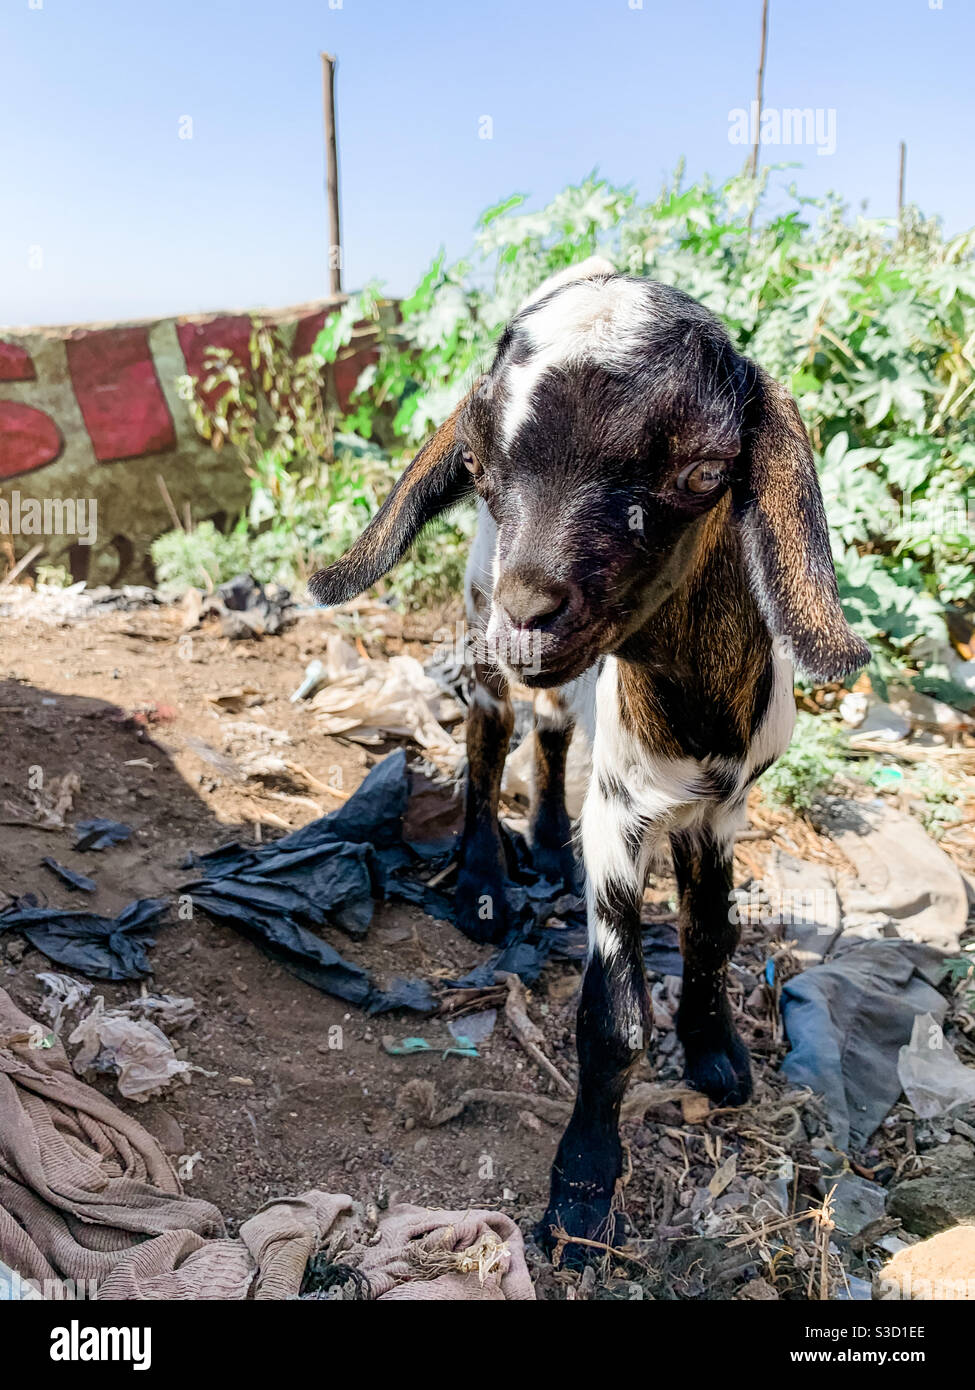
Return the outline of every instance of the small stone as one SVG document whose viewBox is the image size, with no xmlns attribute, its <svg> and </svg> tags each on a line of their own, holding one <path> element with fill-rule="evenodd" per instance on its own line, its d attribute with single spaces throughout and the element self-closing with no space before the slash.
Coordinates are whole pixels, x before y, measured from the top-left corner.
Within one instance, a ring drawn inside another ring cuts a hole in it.
<svg viewBox="0 0 975 1390">
<path fill-rule="evenodd" d="M 777 1290 L 763 1278 L 756 1277 L 744 1285 L 739 1292 L 738 1297 L 743 1300 L 766 1301 L 776 1301 L 780 1298 Z"/>
<path fill-rule="evenodd" d="M 922 1155 L 929 1171 L 922 1177 L 906 1179 L 891 1189 L 888 1201 L 888 1214 L 899 1218 L 907 1230 L 922 1236 L 931 1236 L 959 1224 L 975 1221 L 975 1152 L 972 1145 L 960 1139 L 954 1139 L 947 1144 Z"/>
</svg>

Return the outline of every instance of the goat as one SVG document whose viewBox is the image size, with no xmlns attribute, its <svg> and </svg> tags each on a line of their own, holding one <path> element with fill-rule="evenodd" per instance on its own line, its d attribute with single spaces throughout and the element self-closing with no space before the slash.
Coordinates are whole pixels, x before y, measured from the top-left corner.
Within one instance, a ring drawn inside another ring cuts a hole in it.
<svg viewBox="0 0 975 1390">
<path fill-rule="evenodd" d="M 786 748 L 794 725 L 793 658 L 813 678 L 839 678 L 866 664 L 868 647 L 848 626 L 841 609 L 814 460 L 795 402 L 763 369 L 738 354 L 715 316 L 677 288 L 621 274 L 596 257 L 543 283 L 501 335 L 492 366 L 403 472 L 384 504 L 347 555 L 311 579 L 311 591 L 323 604 L 345 602 L 387 573 L 427 522 L 463 497 L 477 496 L 480 516 L 467 583 L 469 616 L 486 641 L 477 658 L 467 736 L 469 775 L 457 894 L 459 922 L 474 937 L 503 934 L 503 911 L 482 922 L 478 903 L 504 903 L 505 863 L 496 819 L 501 773 L 513 721 L 508 681 L 536 689 L 537 791 L 533 817 L 534 852 L 567 879 L 571 878 L 570 828 L 562 798 L 566 751 L 575 718 L 584 721 L 592 743 L 592 771 L 581 819 L 590 944 L 578 1016 L 579 1081 L 575 1107 L 555 1160 L 541 1238 L 550 1250 L 555 1227 L 576 1238 L 615 1238 L 614 1192 L 623 1167 L 617 1120 L 628 1074 L 645 1049 L 651 1023 L 642 956 L 640 909 L 648 866 L 669 842 L 678 888 L 683 984 L 677 1024 L 688 1082 L 720 1104 L 742 1104 L 752 1091 L 749 1057 L 733 1023 L 725 977 L 739 935 L 730 902 L 733 845 L 750 785 Z"/>
</svg>

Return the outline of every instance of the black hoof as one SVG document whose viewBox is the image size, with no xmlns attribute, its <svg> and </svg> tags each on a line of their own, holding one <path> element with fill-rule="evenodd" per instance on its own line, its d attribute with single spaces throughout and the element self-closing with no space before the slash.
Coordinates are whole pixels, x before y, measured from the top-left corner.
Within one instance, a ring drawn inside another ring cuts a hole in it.
<svg viewBox="0 0 975 1390">
<path fill-rule="evenodd" d="M 685 1043 L 685 1062 L 684 1079 L 693 1087 L 703 1092 L 717 1105 L 734 1106 L 745 1104 L 752 1094 L 753 1086 L 748 1050 L 735 1033 L 714 1045 L 701 1048 Z"/>
<path fill-rule="evenodd" d="M 500 942 L 506 935 L 507 923 L 503 881 L 485 876 L 477 872 L 461 868 L 458 877 L 454 900 L 456 924 L 461 931 L 472 940 L 483 944 Z"/>
<path fill-rule="evenodd" d="M 532 862 L 537 872 L 548 881 L 561 887 L 564 892 L 576 895 L 580 894 L 580 878 L 575 858 L 571 851 L 563 847 L 555 848 L 536 843 L 532 847 Z"/>
<path fill-rule="evenodd" d="M 605 1246 L 616 1247 L 624 1231 L 625 1221 L 621 1213 L 613 1211 L 610 1197 L 595 1197 L 589 1200 L 551 1204 L 534 1230 L 534 1239 L 551 1260 L 559 1253 L 559 1267 L 579 1268 L 602 1259 L 606 1254 Z M 588 1240 L 594 1244 L 574 1243 Z"/>
</svg>

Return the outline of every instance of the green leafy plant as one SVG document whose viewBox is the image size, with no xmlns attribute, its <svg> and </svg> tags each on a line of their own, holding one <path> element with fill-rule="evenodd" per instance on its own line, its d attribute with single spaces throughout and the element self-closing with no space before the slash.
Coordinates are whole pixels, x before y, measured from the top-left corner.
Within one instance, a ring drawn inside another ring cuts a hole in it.
<svg viewBox="0 0 975 1390">
<path fill-rule="evenodd" d="M 234 446 L 248 471 L 266 463 L 295 467 L 333 457 L 332 415 L 325 399 L 321 356 L 314 354 L 292 357 L 279 331 L 267 324 L 254 323 L 249 339 L 249 364 L 243 368 L 230 349 L 210 347 L 204 355 L 205 376 L 201 379 L 186 375 L 177 379 L 177 389 L 187 405 L 198 432 L 217 452 L 227 444 Z"/>
<path fill-rule="evenodd" d="M 763 774 L 759 782 L 763 794 L 772 804 L 787 806 L 796 810 L 808 810 L 820 794 L 829 790 L 839 779 L 857 775 L 845 755 L 846 746 L 840 726 L 828 717 L 810 715 L 800 710 L 790 745 L 774 765 Z"/>
</svg>

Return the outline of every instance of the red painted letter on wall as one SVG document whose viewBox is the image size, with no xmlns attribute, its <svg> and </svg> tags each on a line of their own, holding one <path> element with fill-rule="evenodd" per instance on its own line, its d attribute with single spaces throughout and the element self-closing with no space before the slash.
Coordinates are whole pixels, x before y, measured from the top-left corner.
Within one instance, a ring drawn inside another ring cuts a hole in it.
<svg viewBox="0 0 975 1390">
<path fill-rule="evenodd" d="M 27 473 L 52 462 L 59 456 L 62 448 L 62 437 L 55 422 L 44 412 L 18 402 L 2 400 L 0 404 L 0 478 L 8 478 Z"/>
<path fill-rule="evenodd" d="M 6 340 L 0 340 L 0 381 L 36 381 L 36 370 L 29 352 L 22 345 Z"/>
<path fill-rule="evenodd" d="M 142 326 L 88 332 L 66 341 L 67 360 L 72 383 L 97 459 L 105 462 L 136 457 L 174 449 L 176 442 L 174 426 L 155 369 L 148 343 L 148 329 Z"/>
</svg>

